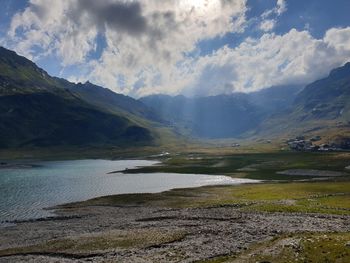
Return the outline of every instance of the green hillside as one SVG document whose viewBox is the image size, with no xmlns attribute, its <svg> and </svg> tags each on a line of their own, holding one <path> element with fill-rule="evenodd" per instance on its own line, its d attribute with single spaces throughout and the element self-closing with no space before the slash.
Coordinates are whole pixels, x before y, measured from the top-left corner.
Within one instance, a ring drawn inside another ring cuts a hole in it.
<svg viewBox="0 0 350 263">
<path fill-rule="evenodd" d="M 267 119 L 256 131 L 256 136 L 269 136 L 272 138 L 284 138 L 299 135 L 304 135 L 308 136 L 321 135 L 323 139 L 321 142 L 327 143 L 332 142 L 340 143 L 350 141 L 350 62 L 341 67 L 336 69 L 331 72 L 328 77 L 314 82 L 306 86 L 297 96 L 294 102 L 288 110 L 276 114 L 272 117 Z"/>
<path fill-rule="evenodd" d="M 154 138 L 150 130 L 137 124 L 121 114 L 117 114 L 105 111 L 91 104 L 70 90 L 75 84 L 60 81 L 50 76 L 32 62 L 23 57 L 19 56 L 14 52 L 0 47 L 0 148 L 23 147 L 63 146 L 96 145 L 106 145 L 127 146 L 148 145 L 153 144 Z"/>
<path fill-rule="evenodd" d="M 295 101 L 296 110 L 301 109 L 304 111 L 303 119 L 327 119 L 332 120 L 337 119 L 340 121 L 350 121 L 350 63 L 346 63 L 343 67 L 333 70 L 327 78 L 315 82 L 307 86 L 298 96 Z"/>
</svg>

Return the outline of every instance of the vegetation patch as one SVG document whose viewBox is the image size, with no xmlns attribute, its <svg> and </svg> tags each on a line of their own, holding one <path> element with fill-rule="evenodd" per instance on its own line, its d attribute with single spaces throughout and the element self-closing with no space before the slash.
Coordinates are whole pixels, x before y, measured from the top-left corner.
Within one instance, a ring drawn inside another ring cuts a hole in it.
<svg viewBox="0 0 350 263">
<path fill-rule="evenodd" d="M 186 236 L 185 232 L 180 230 L 174 231 L 163 229 L 150 229 L 144 230 L 123 231 L 115 231 L 91 235 L 87 235 L 59 240 L 54 240 L 46 242 L 47 243 L 32 246 L 6 249 L 0 251 L 0 257 L 29 254 L 73 254 L 77 255 L 82 254 L 89 254 L 104 251 L 118 249 L 141 248 L 145 248 L 153 246 L 158 246 L 164 244 L 181 240 Z"/>
<path fill-rule="evenodd" d="M 216 258 L 199 261 L 196 263 L 264 263 L 283 263 L 287 262 L 306 263 L 304 262 L 313 263 L 345 263 L 350 262 L 350 233 L 305 233 L 278 237 L 268 241 L 254 245 L 247 251 L 240 254 L 227 256 L 221 256 Z"/>
<path fill-rule="evenodd" d="M 235 260 L 225 262 L 272 262 L 276 263 L 289 262 L 300 262 L 321 263 L 332 262 L 343 263 L 350 262 L 350 247 L 348 244 L 350 240 L 350 233 L 329 233 L 325 234 L 313 233 L 305 233 L 307 234 L 302 234 L 285 237 L 280 237 L 271 241 L 266 242 L 259 245 L 247 253 L 239 256 Z"/>
<path fill-rule="evenodd" d="M 150 206 L 180 208 L 193 207 L 230 206 L 249 211 L 269 212 L 312 213 L 337 214 L 350 214 L 350 181 L 344 181 L 342 182 L 306 182 L 255 184 L 232 186 L 212 186 L 188 189 L 177 189 L 160 193 L 152 194 L 133 194 L 110 196 L 92 199 L 84 202 L 70 204 L 60 207 L 66 209 L 84 206 Z"/>
<path fill-rule="evenodd" d="M 318 170 L 322 174 L 328 171 L 328 174 L 335 174 L 340 175 L 344 178 L 349 178 L 348 170 L 344 169 L 350 164 L 350 153 L 311 153 L 289 152 L 260 153 L 232 154 L 224 154 L 220 155 L 207 153 L 194 152 L 168 156 L 170 157 L 163 161 L 162 165 L 125 170 L 124 173 L 151 173 L 156 172 L 183 173 L 187 174 L 191 173 L 200 174 L 227 175 L 234 177 L 236 173 L 241 177 L 243 171 L 246 178 L 264 180 L 291 180 L 310 179 L 310 175 L 297 174 L 281 174 L 282 171 L 303 169 L 304 170 Z"/>
</svg>

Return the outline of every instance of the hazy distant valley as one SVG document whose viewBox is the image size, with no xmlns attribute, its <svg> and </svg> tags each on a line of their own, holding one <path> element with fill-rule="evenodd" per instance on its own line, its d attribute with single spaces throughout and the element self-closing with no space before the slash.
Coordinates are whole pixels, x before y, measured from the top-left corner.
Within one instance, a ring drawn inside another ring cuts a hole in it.
<svg viewBox="0 0 350 263">
<path fill-rule="evenodd" d="M 248 140 L 253 139 L 280 140 L 300 136 L 323 136 L 329 141 L 349 141 L 350 99 L 350 63 L 332 71 L 328 77 L 305 86 L 278 86 L 251 93 L 237 93 L 206 97 L 194 97 L 159 95 L 143 97 L 137 100 L 90 83 L 76 84 L 49 75 L 30 61 L 8 50 L 1 48 L 0 65 L 1 119 L 0 126 L 0 147 L 5 148 L 15 148 L 69 146 L 147 146 L 166 144 L 167 140 L 188 139 L 201 140 L 231 138 Z"/>
</svg>

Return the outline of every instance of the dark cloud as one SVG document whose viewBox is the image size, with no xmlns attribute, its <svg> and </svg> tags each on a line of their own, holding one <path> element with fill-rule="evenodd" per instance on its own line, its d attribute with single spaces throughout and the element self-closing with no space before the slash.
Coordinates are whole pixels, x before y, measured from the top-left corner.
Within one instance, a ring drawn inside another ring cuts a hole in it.
<svg viewBox="0 0 350 263">
<path fill-rule="evenodd" d="M 149 19 L 152 21 L 152 27 L 148 28 L 149 43 L 148 43 L 150 48 L 152 49 L 156 49 L 159 42 L 160 41 L 165 38 L 167 34 L 170 34 L 175 31 L 178 30 L 178 24 L 177 24 L 174 12 L 168 11 L 164 12 L 155 12 L 151 15 Z"/>
<path fill-rule="evenodd" d="M 145 33 L 148 29 L 147 19 L 142 15 L 142 7 L 139 2 L 113 2 L 107 1 L 85 0 L 78 0 L 77 3 L 76 9 L 71 11 L 71 16 L 77 18 L 87 13 L 91 18 L 93 23 L 97 25 L 101 28 L 105 28 L 107 26 L 112 29 L 117 30 L 125 31 L 131 34 L 137 35 Z"/>
<path fill-rule="evenodd" d="M 41 19 L 46 18 L 46 16 L 48 12 L 48 10 L 46 10 L 46 8 L 40 5 L 36 4 L 31 4 L 31 7 L 30 8 L 33 13 L 36 14 L 37 17 Z"/>
</svg>

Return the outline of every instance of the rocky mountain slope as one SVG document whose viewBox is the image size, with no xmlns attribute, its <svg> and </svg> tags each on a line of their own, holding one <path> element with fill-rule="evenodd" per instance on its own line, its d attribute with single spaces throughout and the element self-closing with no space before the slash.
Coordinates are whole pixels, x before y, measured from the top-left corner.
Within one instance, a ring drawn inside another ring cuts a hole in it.
<svg viewBox="0 0 350 263">
<path fill-rule="evenodd" d="M 43 70 L 27 59 L 18 55 L 14 52 L 0 47 L 0 148 L 33 146 L 96 145 L 125 145 L 129 146 L 151 144 L 153 143 L 153 136 L 150 130 L 130 120 L 126 115 L 113 113 L 96 106 L 82 96 L 83 92 L 76 92 L 81 86 L 51 77 Z"/>
</svg>

